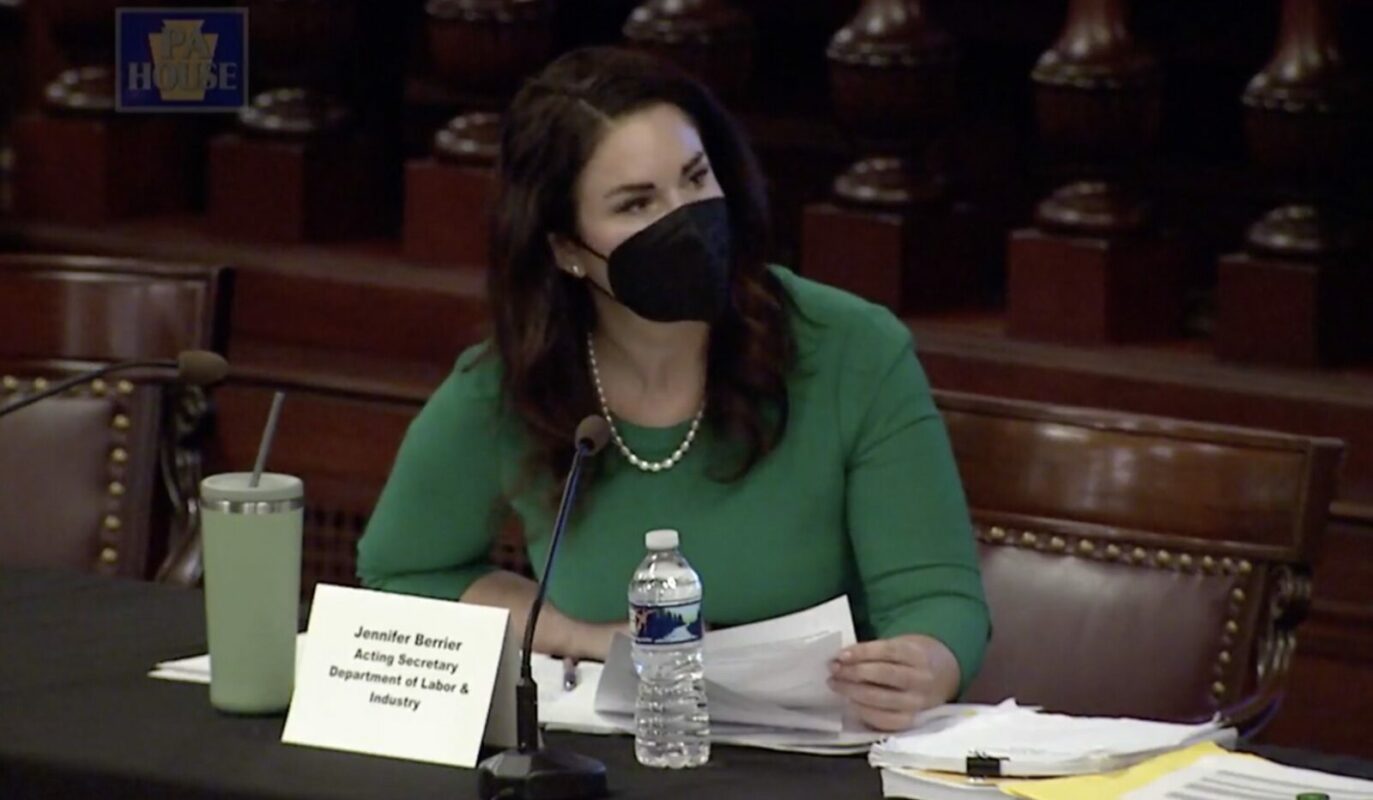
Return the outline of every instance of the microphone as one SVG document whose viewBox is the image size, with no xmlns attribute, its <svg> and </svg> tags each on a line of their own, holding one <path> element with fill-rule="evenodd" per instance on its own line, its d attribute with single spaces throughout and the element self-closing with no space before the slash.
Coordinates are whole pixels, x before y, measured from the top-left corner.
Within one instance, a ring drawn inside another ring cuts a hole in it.
<svg viewBox="0 0 1373 800">
<path fill-rule="evenodd" d="M 182 351 L 176 359 L 134 360 L 111 363 L 67 378 L 51 385 L 44 390 L 27 396 L 0 408 L 0 418 L 49 397 L 62 393 L 73 387 L 96 379 L 111 373 L 135 369 L 176 370 L 174 378 L 179 383 L 200 386 L 216 383 L 224 378 L 228 371 L 227 361 L 217 353 L 201 350 Z"/>
<path fill-rule="evenodd" d="M 576 431 L 575 438 L 578 448 L 586 446 L 586 456 L 593 456 L 599 453 L 609 441 L 611 434 L 609 425 L 606 419 L 599 415 L 589 415 L 580 422 Z"/>
<path fill-rule="evenodd" d="M 216 352 L 201 350 L 181 351 L 176 360 L 176 380 L 180 383 L 197 386 L 204 386 L 217 383 L 225 378 L 228 372 L 228 361 Z"/>
<path fill-rule="evenodd" d="M 572 752 L 542 749 L 539 743 L 537 685 L 532 676 L 531 659 L 534 634 L 555 561 L 556 555 L 578 488 L 578 481 L 584 461 L 600 452 L 611 437 L 607 420 L 598 415 L 589 415 L 579 423 L 574 438 L 574 452 L 552 532 L 544 570 L 526 623 L 516 696 L 517 748 L 505 751 L 482 761 L 478 766 L 479 795 L 485 800 L 586 800 L 605 796 L 608 792 L 605 766 L 598 761 Z"/>
</svg>

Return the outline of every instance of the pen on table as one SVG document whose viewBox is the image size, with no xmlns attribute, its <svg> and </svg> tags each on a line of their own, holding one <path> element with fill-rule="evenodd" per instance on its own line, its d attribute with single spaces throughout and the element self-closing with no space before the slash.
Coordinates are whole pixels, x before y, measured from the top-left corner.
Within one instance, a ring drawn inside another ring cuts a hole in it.
<svg viewBox="0 0 1373 800">
<path fill-rule="evenodd" d="M 570 691 L 576 688 L 578 682 L 577 663 L 577 659 L 570 657 L 563 657 L 563 687 L 564 691 Z"/>
</svg>

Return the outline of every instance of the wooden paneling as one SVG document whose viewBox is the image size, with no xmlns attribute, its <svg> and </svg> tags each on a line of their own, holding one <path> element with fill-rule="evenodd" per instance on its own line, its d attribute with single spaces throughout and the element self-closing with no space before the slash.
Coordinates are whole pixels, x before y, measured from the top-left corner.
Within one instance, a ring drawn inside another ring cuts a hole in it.
<svg viewBox="0 0 1373 800">
<path fill-rule="evenodd" d="M 343 275 L 317 277 L 287 271 L 244 271 L 242 292 L 254 301 L 236 304 L 232 320 L 238 341 L 282 344 L 408 361 L 440 364 L 451 361 L 461 348 L 484 337 L 485 313 L 478 280 L 462 288 L 355 281 Z"/>
<path fill-rule="evenodd" d="M 1373 618 L 1364 606 L 1361 616 L 1344 615 L 1333 620 L 1317 611 L 1300 629 L 1297 655 L 1294 659 L 1288 694 L 1281 709 L 1261 738 L 1264 742 L 1360 756 L 1364 758 L 1373 757 L 1369 720 L 1373 718 L 1373 655 Z M 1373 537 L 1372 529 L 1366 535 Z"/>
<path fill-rule="evenodd" d="M 921 358 L 935 385 L 951 389 L 1073 405 L 1117 408 L 1136 412 L 1342 438 L 1349 445 L 1338 498 L 1373 505 L 1373 368 L 1353 367 L 1342 370 L 1308 371 L 1243 367 L 1216 362 L 1202 342 L 1187 341 L 1150 347 L 1072 347 L 1016 341 L 1007 337 L 1000 314 L 968 314 L 909 319 Z"/>
</svg>

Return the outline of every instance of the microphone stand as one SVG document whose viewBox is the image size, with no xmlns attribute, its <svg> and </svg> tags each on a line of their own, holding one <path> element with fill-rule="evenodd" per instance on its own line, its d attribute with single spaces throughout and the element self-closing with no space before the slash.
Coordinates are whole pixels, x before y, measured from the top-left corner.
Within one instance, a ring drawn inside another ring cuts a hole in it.
<svg viewBox="0 0 1373 800">
<path fill-rule="evenodd" d="M 0 408 L 0 417 L 4 416 L 47 398 L 61 393 L 77 385 L 94 380 L 112 372 L 141 368 L 174 369 L 178 368 L 178 362 L 170 360 L 149 360 L 147 361 L 119 362 L 106 365 L 96 369 L 71 376 L 51 385 L 47 389 L 27 396 Z"/>
<path fill-rule="evenodd" d="M 580 438 L 576 445 L 551 537 L 542 577 L 525 628 L 519 678 L 516 689 L 517 747 L 483 760 L 478 766 L 479 793 L 483 800 L 588 800 L 605 796 L 608 792 L 605 766 L 598 761 L 569 751 L 550 750 L 540 747 L 537 686 L 532 676 L 531 658 L 534 633 L 555 562 L 555 558 L 578 487 L 578 482 L 585 459 L 592 451 L 592 443 Z"/>
</svg>

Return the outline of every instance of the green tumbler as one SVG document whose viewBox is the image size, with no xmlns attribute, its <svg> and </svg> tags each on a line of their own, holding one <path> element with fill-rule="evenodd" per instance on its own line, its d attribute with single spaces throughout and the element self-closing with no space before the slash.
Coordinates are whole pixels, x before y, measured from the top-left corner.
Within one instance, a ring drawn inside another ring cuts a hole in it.
<svg viewBox="0 0 1373 800">
<path fill-rule="evenodd" d="M 303 483 L 298 477 L 264 472 L 255 487 L 251 485 L 251 473 L 228 473 L 206 477 L 201 483 L 201 515 L 207 632 L 211 667 L 210 701 L 220 711 L 242 714 L 269 714 L 288 709 L 294 687 L 295 643 L 298 625 L 303 513 Z"/>
</svg>

